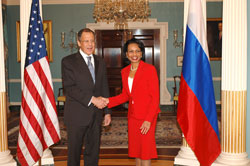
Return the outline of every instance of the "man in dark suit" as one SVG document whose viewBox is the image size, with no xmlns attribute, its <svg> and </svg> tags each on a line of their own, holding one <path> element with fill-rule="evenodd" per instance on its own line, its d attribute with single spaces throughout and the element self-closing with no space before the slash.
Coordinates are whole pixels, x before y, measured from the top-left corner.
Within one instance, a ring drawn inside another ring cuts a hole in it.
<svg viewBox="0 0 250 166">
<path fill-rule="evenodd" d="M 109 95 L 105 62 L 99 57 L 93 54 L 95 47 L 95 36 L 94 32 L 87 28 L 78 31 L 78 40 L 77 42 L 80 49 L 77 53 L 68 56 L 62 59 L 62 78 L 66 99 L 64 115 L 64 120 L 67 128 L 68 140 L 68 166 L 80 166 L 80 157 L 83 144 L 84 139 L 85 150 L 84 153 L 84 166 L 97 166 L 99 157 L 100 140 L 103 109 L 107 104 L 100 96 L 108 97 Z M 105 107 L 104 126 L 109 125 L 111 121 L 110 111 Z"/>
</svg>

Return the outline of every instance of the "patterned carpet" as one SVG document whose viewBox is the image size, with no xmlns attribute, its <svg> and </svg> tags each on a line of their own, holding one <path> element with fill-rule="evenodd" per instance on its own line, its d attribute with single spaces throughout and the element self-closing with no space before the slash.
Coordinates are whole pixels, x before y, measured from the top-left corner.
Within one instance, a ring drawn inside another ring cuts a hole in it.
<svg viewBox="0 0 250 166">
<path fill-rule="evenodd" d="M 127 147 L 127 136 L 128 138 L 127 131 L 127 118 L 125 117 L 113 117 L 112 119 L 112 123 L 110 126 L 102 128 L 101 147 Z M 181 144 L 181 131 L 177 123 L 176 117 L 162 117 L 158 120 L 156 130 L 156 142 L 157 146 L 180 146 Z M 18 145 L 17 144 L 18 132 L 19 128 L 18 123 L 17 125 L 11 128 L 11 130 L 9 127 L 8 136 L 8 142 L 10 147 Z M 67 145 L 67 133 L 65 127 L 63 123 L 63 118 L 59 117 L 60 124 L 61 140 L 57 145 L 53 145 L 56 147 L 66 147 Z"/>
</svg>

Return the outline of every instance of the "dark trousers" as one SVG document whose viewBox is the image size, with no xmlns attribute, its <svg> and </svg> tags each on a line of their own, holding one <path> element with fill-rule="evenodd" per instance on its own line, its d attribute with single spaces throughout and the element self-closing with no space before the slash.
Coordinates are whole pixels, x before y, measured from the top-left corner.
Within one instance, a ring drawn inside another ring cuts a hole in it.
<svg viewBox="0 0 250 166">
<path fill-rule="evenodd" d="M 82 149 L 83 143 L 84 140 L 85 149 L 84 152 L 84 166 L 98 166 L 99 154 L 100 144 L 101 124 L 95 119 L 94 118 L 88 126 L 75 126 L 69 125 L 67 126 L 68 142 L 68 166 L 80 166 L 80 157 Z"/>
</svg>

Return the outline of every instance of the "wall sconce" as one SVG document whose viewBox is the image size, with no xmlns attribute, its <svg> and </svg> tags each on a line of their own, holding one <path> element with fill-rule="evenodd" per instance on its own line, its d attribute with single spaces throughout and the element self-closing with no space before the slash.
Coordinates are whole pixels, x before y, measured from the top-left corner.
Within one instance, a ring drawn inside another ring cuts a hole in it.
<svg viewBox="0 0 250 166">
<path fill-rule="evenodd" d="M 183 47 L 183 42 L 179 42 L 177 41 L 178 37 L 178 30 L 174 30 L 173 32 L 174 40 L 173 44 L 175 48 L 179 47 Z"/>
<path fill-rule="evenodd" d="M 78 48 L 77 41 L 77 32 L 74 32 L 72 28 L 71 31 L 70 30 L 68 37 L 69 35 L 69 43 L 67 44 L 65 44 L 66 34 L 65 32 L 61 32 L 61 44 L 60 46 L 65 49 L 68 49 L 69 48 L 72 54 L 73 52 L 73 50 Z"/>
</svg>

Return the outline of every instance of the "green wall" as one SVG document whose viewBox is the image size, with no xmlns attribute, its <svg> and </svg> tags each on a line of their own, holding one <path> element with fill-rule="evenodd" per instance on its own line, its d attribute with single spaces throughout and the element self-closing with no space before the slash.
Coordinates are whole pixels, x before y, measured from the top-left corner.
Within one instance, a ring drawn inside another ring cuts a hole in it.
<svg viewBox="0 0 250 166">
<path fill-rule="evenodd" d="M 50 65 L 53 79 L 61 79 L 61 58 L 70 54 L 70 50 L 65 50 L 60 47 L 60 33 L 63 31 L 67 33 L 73 28 L 75 32 L 86 26 L 86 23 L 93 23 L 94 21 L 92 17 L 93 4 L 79 4 L 75 5 L 43 5 L 43 20 L 52 20 L 52 29 L 53 51 L 53 61 Z M 168 22 L 169 35 L 167 42 L 167 76 L 169 80 L 175 75 L 180 75 L 181 71 L 181 67 L 177 67 L 177 56 L 182 56 L 182 48 L 174 48 L 173 43 L 173 30 L 176 29 L 179 31 L 179 36 L 178 41 L 182 41 L 181 35 L 183 24 L 183 14 L 184 6 L 183 2 L 170 2 L 166 3 L 150 3 L 151 11 L 151 18 L 156 18 L 160 22 Z M 16 58 L 16 23 L 19 19 L 19 6 L 7 6 L 7 16 L 8 36 L 9 54 L 7 67 L 8 66 L 9 79 L 20 79 L 20 63 L 17 63 Z M 207 18 L 217 18 L 222 16 L 222 2 L 210 2 L 207 6 Z M 9 91 L 10 102 L 21 102 L 21 91 L 20 82 L 10 82 L 8 93 Z M 221 73 L 221 61 L 211 61 L 211 65 L 213 77 L 220 77 Z M 216 100 L 220 102 L 220 81 L 214 81 L 215 93 Z M 55 81 L 54 83 L 55 96 L 57 96 L 58 88 L 61 87 L 61 82 Z M 173 81 L 168 81 L 167 87 L 171 95 L 173 94 L 172 86 L 174 86 Z M 67 44 L 67 37 L 66 42 Z"/>
<path fill-rule="evenodd" d="M 7 65 L 6 65 L 8 69 L 8 78 L 11 79 L 19 79 L 21 78 L 20 63 L 17 63 L 17 52 L 16 33 L 16 21 L 20 20 L 19 19 L 19 6 L 7 6 L 7 28 L 8 48 L 8 56 Z M 21 100 L 21 84 L 20 82 L 16 82 L 14 83 L 8 83 L 8 93 L 10 101 L 11 102 L 20 102 Z"/>
</svg>

